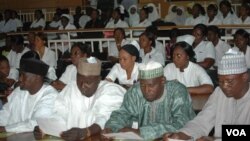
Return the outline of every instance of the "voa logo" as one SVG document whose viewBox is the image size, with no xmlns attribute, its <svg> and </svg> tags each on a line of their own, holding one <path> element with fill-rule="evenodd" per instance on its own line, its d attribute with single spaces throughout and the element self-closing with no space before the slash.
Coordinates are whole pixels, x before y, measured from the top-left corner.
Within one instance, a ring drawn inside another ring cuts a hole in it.
<svg viewBox="0 0 250 141">
<path fill-rule="evenodd" d="M 226 129 L 227 136 L 246 136 L 246 133 L 244 129 Z"/>
</svg>

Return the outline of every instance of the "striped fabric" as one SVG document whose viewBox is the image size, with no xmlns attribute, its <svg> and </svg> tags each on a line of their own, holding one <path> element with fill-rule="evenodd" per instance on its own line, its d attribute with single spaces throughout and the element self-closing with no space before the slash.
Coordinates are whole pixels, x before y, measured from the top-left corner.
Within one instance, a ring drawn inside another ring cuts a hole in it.
<svg viewBox="0 0 250 141">
<path fill-rule="evenodd" d="M 230 49 L 229 51 L 224 54 L 226 55 L 224 55 L 219 63 L 218 68 L 218 74 L 223 75 L 238 74 L 243 73 L 247 71 L 247 67 L 245 57 L 243 53 L 235 50 Z"/>
</svg>

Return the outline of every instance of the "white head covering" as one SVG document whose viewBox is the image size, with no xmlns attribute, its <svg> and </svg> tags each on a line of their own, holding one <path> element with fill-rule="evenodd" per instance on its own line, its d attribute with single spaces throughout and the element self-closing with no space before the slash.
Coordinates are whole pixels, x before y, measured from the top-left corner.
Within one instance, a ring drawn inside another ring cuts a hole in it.
<svg viewBox="0 0 250 141">
<path fill-rule="evenodd" d="M 146 62 L 148 63 L 143 63 L 139 65 L 139 78 L 142 79 L 151 79 L 156 78 L 162 76 L 163 76 L 163 68 L 161 64 L 157 62 L 150 60 L 152 61 Z"/>
<path fill-rule="evenodd" d="M 148 18 L 149 21 L 153 22 L 158 19 L 160 18 L 159 14 L 156 7 L 153 3 L 149 3 L 148 5 L 147 3 L 147 7 L 153 7 L 153 9 L 152 13 L 149 13 Z"/>
<path fill-rule="evenodd" d="M 135 40 L 133 40 L 128 44 L 131 44 L 135 46 L 138 50 L 139 51 L 140 51 L 140 47 L 139 43 Z"/>
<path fill-rule="evenodd" d="M 119 9 L 121 14 L 125 14 L 125 9 L 123 5 L 119 5 Z"/>
<path fill-rule="evenodd" d="M 176 8 L 182 11 L 182 14 L 180 15 L 179 16 L 176 12 L 176 18 L 173 19 L 173 22 L 177 25 L 184 25 L 186 20 L 186 16 L 185 9 L 183 6 L 179 6 Z"/>
<path fill-rule="evenodd" d="M 135 23 L 138 23 L 139 19 L 139 15 L 137 10 L 138 10 L 137 6 L 135 5 L 131 5 L 128 10 L 129 16 L 129 25 L 132 26 L 134 22 Z M 133 14 L 129 11 L 133 8 L 137 9 L 135 10 L 137 11 Z"/>
<path fill-rule="evenodd" d="M 178 6 L 177 9 L 180 9 L 183 13 L 184 15 L 185 9 L 183 6 Z"/>
<path fill-rule="evenodd" d="M 99 15 L 102 15 L 102 13 L 101 9 L 97 9 L 97 10 L 99 13 Z"/>
<path fill-rule="evenodd" d="M 191 35 L 186 34 L 188 35 L 186 35 L 178 36 L 176 40 L 177 43 L 180 42 L 184 41 L 185 42 L 191 46 L 192 46 L 193 43 L 195 39 L 195 37 Z"/>
<path fill-rule="evenodd" d="M 62 14 L 61 17 L 66 17 L 69 21 L 70 19 L 70 15 L 68 14 Z"/>
<path fill-rule="evenodd" d="M 176 12 L 175 14 L 172 10 L 172 8 L 177 5 L 173 4 L 169 6 L 168 13 L 165 17 L 164 20 L 166 22 L 172 22 L 172 21 L 176 16 Z"/>
<path fill-rule="evenodd" d="M 243 73 L 247 71 L 247 66 L 245 57 L 243 53 L 239 51 L 231 49 L 229 49 L 222 58 L 218 65 L 218 74 L 221 75 L 227 75 L 238 74 Z"/>
</svg>

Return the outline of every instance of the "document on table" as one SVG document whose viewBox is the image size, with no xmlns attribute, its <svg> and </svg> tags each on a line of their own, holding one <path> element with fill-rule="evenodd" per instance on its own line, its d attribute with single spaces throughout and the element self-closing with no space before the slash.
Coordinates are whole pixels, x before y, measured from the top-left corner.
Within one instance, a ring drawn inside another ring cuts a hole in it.
<svg viewBox="0 0 250 141">
<path fill-rule="evenodd" d="M 122 132 L 118 133 L 112 133 L 104 134 L 102 135 L 108 138 L 121 139 L 136 140 L 143 140 L 143 138 L 142 138 L 138 135 L 133 132 Z"/>
<path fill-rule="evenodd" d="M 195 141 L 192 139 L 186 140 L 174 139 L 168 138 L 168 141 Z"/>
<path fill-rule="evenodd" d="M 0 138 L 5 138 L 14 134 L 16 133 L 8 132 L 0 132 Z"/>
<path fill-rule="evenodd" d="M 60 135 L 62 132 L 67 130 L 66 127 L 65 123 L 60 121 L 60 120 L 52 118 L 38 118 L 37 121 L 39 128 L 45 133 L 49 135 L 60 137 Z"/>
</svg>

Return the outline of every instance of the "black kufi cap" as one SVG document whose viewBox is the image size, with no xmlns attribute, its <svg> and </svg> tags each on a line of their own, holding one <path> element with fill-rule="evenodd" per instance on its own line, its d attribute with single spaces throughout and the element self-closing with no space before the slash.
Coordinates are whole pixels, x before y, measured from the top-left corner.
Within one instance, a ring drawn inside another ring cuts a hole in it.
<svg viewBox="0 0 250 141">
<path fill-rule="evenodd" d="M 21 59 L 20 64 L 20 71 L 28 72 L 31 73 L 43 76 L 46 76 L 47 72 L 48 72 L 49 66 L 43 62 L 43 61 L 31 58 L 29 59 Z"/>
</svg>

